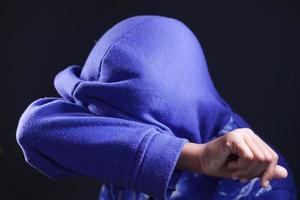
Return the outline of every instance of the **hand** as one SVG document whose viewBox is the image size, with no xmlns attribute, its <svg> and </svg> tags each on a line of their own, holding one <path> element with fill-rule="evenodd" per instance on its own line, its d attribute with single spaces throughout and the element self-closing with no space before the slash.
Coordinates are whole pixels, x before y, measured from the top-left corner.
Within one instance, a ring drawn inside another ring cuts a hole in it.
<svg viewBox="0 0 300 200">
<path fill-rule="evenodd" d="M 184 147 L 177 164 L 178 168 L 217 177 L 239 179 L 243 182 L 256 177 L 260 177 L 262 186 L 267 188 L 269 181 L 275 178 L 287 178 L 287 170 L 277 164 L 278 160 L 278 156 L 274 150 L 273 150 L 250 129 L 246 128 L 239 128 L 241 129 L 236 129 L 220 137 L 205 144 L 187 143 Z"/>
</svg>

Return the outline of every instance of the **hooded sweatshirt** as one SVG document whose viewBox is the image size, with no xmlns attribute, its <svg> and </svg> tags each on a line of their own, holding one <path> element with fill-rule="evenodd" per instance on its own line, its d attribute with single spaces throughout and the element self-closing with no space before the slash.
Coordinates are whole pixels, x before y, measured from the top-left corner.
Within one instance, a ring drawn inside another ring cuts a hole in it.
<svg viewBox="0 0 300 200">
<path fill-rule="evenodd" d="M 90 53 L 83 67 L 75 65 L 68 67 L 57 74 L 54 81 L 54 85 L 60 97 L 48 97 L 39 99 L 30 104 L 21 117 L 17 129 L 17 140 L 23 151 L 26 161 L 32 166 L 49 177 L 56 178 L 74 176 L 89 176 L 103 182 L 145 193 L 157 199 L 168 199 L 182 172 L 174 168 L 184 144 L 188 142 L 204 143 L 216 137 L 222 128 L 233 118 L 240 128 L 249 126 L 244 120 L 234 113 L 227 103 L 219 96 L 211 80 L 201 46 L 196 38 L 189 28 L 179 21 L 171 18 L 156 16 L 136 16 L 121 21 L 106 32 L 99 40 Z"/>
</svg>

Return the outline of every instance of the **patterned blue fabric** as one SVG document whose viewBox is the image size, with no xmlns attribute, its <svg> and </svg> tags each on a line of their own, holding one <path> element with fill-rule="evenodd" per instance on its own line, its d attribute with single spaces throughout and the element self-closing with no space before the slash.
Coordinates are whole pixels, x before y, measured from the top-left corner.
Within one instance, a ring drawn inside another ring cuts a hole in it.
<svg viewBox="0 0 300 200">
<path fill-rule="evenodd" d="M 261 188 L 259 178 L 255 178 L 245 183 L 241 183 L 239 180 L 223 179 L 205 176 L 200 174 L 187 171 L 184 171 L 181 176 L 173 192 L 169 190 L 171 193 L 170 200 L 183 200 L 187 199 L 192 200 L 208 199 L 217 200 L 236 200 L 267 199 L 283 199 L 296 200 L 296 194 L 293 181 L 290 176 L 285 180 L 272 180 L 267 188 Z M 100 200 L 148 200 L 150 199 L 149 195 L 129 189 L 127 189 L 109 184 L 103 184 L 100 195 Z M 239 127 L 234 120 L 232 116 L 227 124 L 218 132 L 218 136 L 223 135 L 230 131 Z M 280 159 L 279 163 L 286 167 L 288 167 L 286 163 L 280 154 Z M 215 137 L 210 140 L 217 138 Z"/>
</svg>

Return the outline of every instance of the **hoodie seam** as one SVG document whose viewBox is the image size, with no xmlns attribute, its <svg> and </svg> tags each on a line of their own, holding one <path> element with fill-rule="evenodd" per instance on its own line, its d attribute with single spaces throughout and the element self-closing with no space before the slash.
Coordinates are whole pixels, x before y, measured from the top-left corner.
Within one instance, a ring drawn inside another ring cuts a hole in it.
<svg viewBox="0 0 300 200">
<path fill-rule="evenodd" d="M 100 77 L 101 69 L 103 65 L 103 63 L 110 51 L 116 44 L 127 36 L 134 30 L 136 29 L 141 25 L 149 21 L 151 21 L 155 19 L 156 18 L 151 16 L 150 18 L 143 21 L 139 23 L 134 26 L 129 30 L 121 36 L 109 46 L 100 62 L 100 64 L 98 70 L 98 76 L 97 78 L 99 81 Z"/>
<path fill-rule="evenodd" d="M 150 143 L 155 135 L 160 134 L 159 132 L 155 134 L 154 135 L 152 131 L 154 131 L 155 133 L 156 129 L 154 128 L 150 128 L 141 141 L 139 145 L 136 153 L 134 157 L 134 161 L 135 159 L 136 161 L 139 156 L 139 159 L 137 164 L 133 163 L 130 170 L 132 172 L 137 172 L 135 173 L 134 173 L 132 179 L 130 177 L 128 185 L 131 186 L 131 184 L 133 188 L 136 189 L 137 183 L 136 185 L 138 175 L 145 156 L 148 150 L 148 145 L 149 147 Z M 144 143 L 146 144 L 143 145 L 143 142 Z M 143 147 L 144 146 L 144 149 Z"/>
</svg>

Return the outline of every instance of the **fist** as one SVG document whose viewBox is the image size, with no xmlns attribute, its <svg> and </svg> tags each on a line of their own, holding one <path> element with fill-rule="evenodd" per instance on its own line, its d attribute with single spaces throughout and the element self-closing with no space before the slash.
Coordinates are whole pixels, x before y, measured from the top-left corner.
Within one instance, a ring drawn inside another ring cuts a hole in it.
<svg viewBox="0 0 300 200">
<path fill-rule="evenodd" d="M 278 160 L 278 154 L 270 147 L 258 136 L 250 129 L 246 128 L 239 128 L 241 129 L 236 129 L 224 135 L 205 144 L 187 143 L 182 153 L 187 155 L 187 159 L 181 158 L 183 163 L 179 163 L 179 167 L 184 166 L 192 171 L 215 177 L 238 179 L 243 182 L 256 177 L 261 177 L 261 186 L 266 187 L 269 185 L 269 181 L 274 178 L 287 178 L 287 170 L 277 164 Z M 190 164 L 185 165 L 188 161 Z"/>
</svg>

